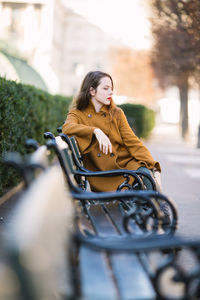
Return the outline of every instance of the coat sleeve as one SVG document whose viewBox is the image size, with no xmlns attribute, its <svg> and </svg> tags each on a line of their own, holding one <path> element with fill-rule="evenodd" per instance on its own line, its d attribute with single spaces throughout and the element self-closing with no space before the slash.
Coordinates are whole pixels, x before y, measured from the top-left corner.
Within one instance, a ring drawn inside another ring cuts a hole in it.
<svg viewBox="0 0 200 300">
<path fill-rule="evenodd" d="M 120 111 L 119 128 L 122 139 L 125 146 L 128 150 L 131 156 L 135 158 L 137 161 L 145 166 L 149 169 L 151 169 L 155 168 L 159 171 L 161 171 L 160 165 L 159 162 L 155 161 L 151 155 L 149 151 L 143 144 L 140 140 L 134 133 L 129 125 L 126 117 L 122 109 Z"/>
<path fill-rule="evenodd" d="M 93 144 L 95 143 L 96 139 L 94 135 L 94 129 L 97 127 L 94 127 L 82 124 L 79 116 L 74 112 L 69 112 L 69 113 L 65 122 L 63 126 L 62 127 L 62 132 L 70 136 L 75 136 L 79 146 L 81 153 L 84 154 L 90 151 Z"/>
</svg>

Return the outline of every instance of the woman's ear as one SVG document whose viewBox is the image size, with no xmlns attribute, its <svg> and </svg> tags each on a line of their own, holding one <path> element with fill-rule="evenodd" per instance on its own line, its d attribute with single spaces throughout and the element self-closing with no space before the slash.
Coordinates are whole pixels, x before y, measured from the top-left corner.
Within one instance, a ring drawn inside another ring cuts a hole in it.
<svg viewBox="0 0 200 300">
<path fill-rule="evenodd" d="M 92 86 L 90 89 L 90 92 L 91 96 L 95 96 L 95 90 Z"/>
</svg>

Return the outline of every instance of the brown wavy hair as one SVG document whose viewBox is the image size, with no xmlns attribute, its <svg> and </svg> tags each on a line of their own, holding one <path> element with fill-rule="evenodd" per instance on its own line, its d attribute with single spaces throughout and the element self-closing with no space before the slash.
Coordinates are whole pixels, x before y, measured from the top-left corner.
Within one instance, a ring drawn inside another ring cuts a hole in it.
<svg viewBox="0 0 200 300">
<path fill-rule="evenodd" d="M 113 88 L 113 80 L 111 76 L 107 73 L 99 71 L 89 71 L 91 72 L 87 73 L 81 85 L 80 90 L 77 96 L 73 99 L 72 104 L 70 108 L 70 110 L 73 109 L 83 110 L 88 107 L 90 99 L 91 99 L 90 89 L 92 88 L 96 91 L 99 84 L 100 84 L 100 80 L 104 77 L 106 77 L 110 78 L 112 85 L 112 90 Z"/>
</svg>

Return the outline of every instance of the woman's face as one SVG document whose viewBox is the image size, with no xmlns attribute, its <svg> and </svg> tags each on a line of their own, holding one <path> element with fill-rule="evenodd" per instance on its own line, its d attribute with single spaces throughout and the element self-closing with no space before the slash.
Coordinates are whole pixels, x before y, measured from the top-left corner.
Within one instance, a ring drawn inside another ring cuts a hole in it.
<svg viewBox="0 0 200 300">
<path fill-rule="evenodd" d="M 91 93 L 93 102 L 99 106 L 106 105 L 110 105 L 111 97 L 113 93 L 113 90 L 112 83 L 109 77 L 103 77 L 100 81 L 100 82 L 96 90 L 92 89 L 91 88 Z"/>
</svg>

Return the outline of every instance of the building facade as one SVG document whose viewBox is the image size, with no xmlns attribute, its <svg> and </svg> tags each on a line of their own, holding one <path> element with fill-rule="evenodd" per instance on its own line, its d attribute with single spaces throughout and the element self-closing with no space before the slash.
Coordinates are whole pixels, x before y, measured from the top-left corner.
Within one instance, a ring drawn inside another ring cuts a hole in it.
<svg viewBox="0 0 200 300">
<path fill-rule="evenodd" d="M 66 5 L 67 1 L 57 0 L 14 0 L 0 0 L 0 46 L 10 50 L 23 58 L 39 72 L 51 93 L 59 93 L 65 95 L 74 95 L 76 92 L 85 73 L 91 70 L 102 70 L 109 71 L 109 62 L 108 55 L 109 49 L 116 42 L 96 26 L 90 23 L 85 19 L 71 10 Z"/>
<path fill-rule="evenodd" d="M 0 43 L 1 49 L 8 52 L 8 53 L 23 59 L 30 65 L 37 70 L 44 80 L 50 92 L 58 92 L 58 81 L 54 72 L 50 65 L 50 61 L 52 45 L 52 40 L 54 8 L 54 0 L 38 0 L 34 1 L 30 0 L 19 0 L 15 1 L 11 0 L 0 0 Z M 17 78 L 9 78 L 12 79 L 19 79 Z"/>
<path fill-rule="evenodd" d="M 84 75 L 91 70 L 100 70 L 109 71 L 110 66 L 108 57 L 109 50 L 116 42 L 104 32 L 96 26 L 90 23 L 84 18 L 71 10 L 61 1 L 56 1 L 54 13 L 54 30 L 53 35 L 52 60 L 52 66 L 59 78 L 60 82 L 60 93 L 68 95 L 74 95 L 76 92 Z"/>
</svg>

